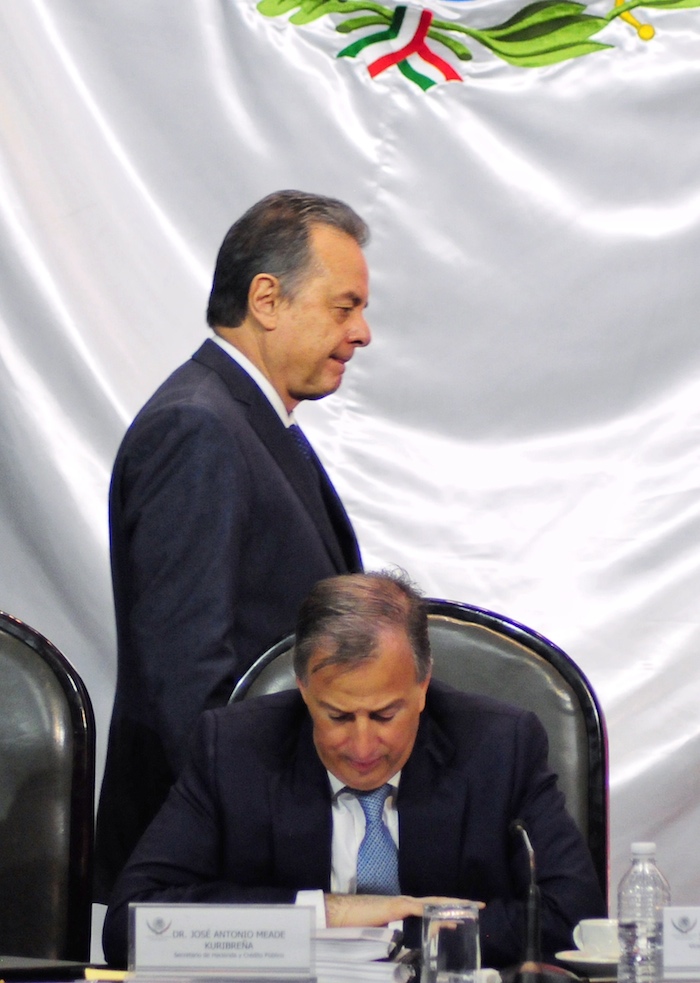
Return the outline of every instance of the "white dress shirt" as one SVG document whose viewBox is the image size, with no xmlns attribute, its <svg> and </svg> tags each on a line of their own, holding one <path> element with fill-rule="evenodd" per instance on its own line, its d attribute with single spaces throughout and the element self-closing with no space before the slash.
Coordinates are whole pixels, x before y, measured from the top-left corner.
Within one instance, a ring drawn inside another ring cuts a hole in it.
<svg viewBox="0 0 700 983">
<path fill-rule="evenodd" d="M 356 796 L 335 776 L 327 772 L 333 793 L 332 808 L 331 893 L 355 895 L 357 880 L 357 860 L 360 846 L 364 837 L 366 824 L 364 812 Z M 400 777 L 400 771 L 387 781 L 395 789 L 386 799 L 382 818 L 397 848 L 399 844 L 399 825 L 396 798 Z M 296 903 L 314 907 L 316 911 L 316 928 L 325 928 L 325 905 L 322 890 L 305 890 L 297 892 Z"/>
<path fill-rule="evenodd" d="M 296 423 L 293 414 L 288 413 L 281 397 L 267 377 L 238 349 L 218 335 L 214 334 L 212 340 L 233 360 L 249 375 L 262 391 L 279 416 L 286 428 Z"/>
</svg>

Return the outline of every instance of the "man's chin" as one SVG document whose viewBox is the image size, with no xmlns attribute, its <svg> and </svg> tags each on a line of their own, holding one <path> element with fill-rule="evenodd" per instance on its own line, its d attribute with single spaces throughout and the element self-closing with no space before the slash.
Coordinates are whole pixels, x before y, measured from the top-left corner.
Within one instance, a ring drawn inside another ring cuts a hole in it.
<svg viewBox="0 0 700 983">
<path fill-rule="evenodd" d="M 346 769 L 343 778 L 347 786 L 358 791 L 371 791 L 385 784 L 390 776 L 387 772 L 386 767 L 377 765 L 368 770 L 354 768 Z"/>
<path fill-rule="evenodd" d="M 308 401 L 317 401 L 335 393 L 340 387 L 342 380 L 342 374 L 339 377 L 327 380 L 324 384 L 310 386 L 302 391 L 290 392 L 290 396 L 297 402 Z"/>
</svg>

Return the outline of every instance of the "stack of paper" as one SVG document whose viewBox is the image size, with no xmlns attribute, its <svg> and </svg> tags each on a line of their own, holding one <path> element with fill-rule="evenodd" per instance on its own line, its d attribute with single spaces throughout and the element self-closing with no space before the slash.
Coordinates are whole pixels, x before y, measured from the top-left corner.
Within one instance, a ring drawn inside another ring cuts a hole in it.
<svg viewBox="0 0 700 983">
<path fill-rule="evenodd" d="M 414 975 L 411 967 L 400 962 L 379 961 L 393 955 L 397 947 L 397 935 L 389 928 L 334 928 L 317 930 L 315 934 L 315 964 L 318 983 L 354 983 L 359 980 L 369 983 L 405 983 Z"/>
</svg>

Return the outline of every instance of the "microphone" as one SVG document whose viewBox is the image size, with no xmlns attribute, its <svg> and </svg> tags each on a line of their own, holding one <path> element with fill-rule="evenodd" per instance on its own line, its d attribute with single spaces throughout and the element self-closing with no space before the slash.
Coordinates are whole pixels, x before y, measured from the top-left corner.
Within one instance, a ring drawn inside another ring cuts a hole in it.
<svg viewBox="0 0 700 983">
<path fill-rule="evenodd" d="M 520 839 L 524 846 L 529 861 L 529 883 L 526 904 L 526 925 L 524 958 L 522 962 L 501 972 L 503 983 L 566 983 L 566 981 L 579 981 L 579 977 L 565 969 L 541 962 L 541 903 L 539 887 L 536 878 L 536 870 L 535 853 L 523 819 L 516 818 L 510 823 L 509 832 Z"/>
<path fill-rule="evenodd" d="M 525 826 L 521 819 L 515 819 L 510 825 L 509 830 L 511 834 L 520 836 L 527 852 L 529 863 L 529 882 L 526 906 L 526 938 L 524 963 L 541 963 L 541 933 L 540 920 L 541 910 L 540 893 L 536 878 L 535 853 Z"/>
</svg>

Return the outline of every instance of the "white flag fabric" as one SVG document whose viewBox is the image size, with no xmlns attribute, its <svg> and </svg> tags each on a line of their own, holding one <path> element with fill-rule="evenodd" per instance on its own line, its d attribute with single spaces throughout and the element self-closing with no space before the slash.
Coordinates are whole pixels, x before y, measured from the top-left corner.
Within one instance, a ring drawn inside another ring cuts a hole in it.
<svg viewBox="0 0 700 983">
<path fill-rule="evenodd" d="M 205 338 L 204 312 L 215 256 L 226 229 L 253 201 L 278 188 L 299 188 L 341 197 L 369 221 L 373 345 L 356 355 L 338 395 L 300 409 L 300 420 L 325 462 L 357 527 L 367 569 L 398 563 L 432 596 L 468 601 L 521 620 L 561 645 L 587 673 L 607 716 L 611 758 L 612 884 L 620 876 L 631 840 L 654 839 L 677 904 L 696 902 L 700 893 L 695 837 L 699 822 L 700 367 L 697 319 L 700 298 L 700 8 L 687 0 L 420 0 L 180 0 L 7 0 L 0 8 L 0 228 L 3 262 L 0 271 L 0 606 L 46 633 L 79 668 L 95 702 L 102 756 L 116 672 L 105 511 L 110 468 L 122 433 L 150 392 Z"/>
</svg>

